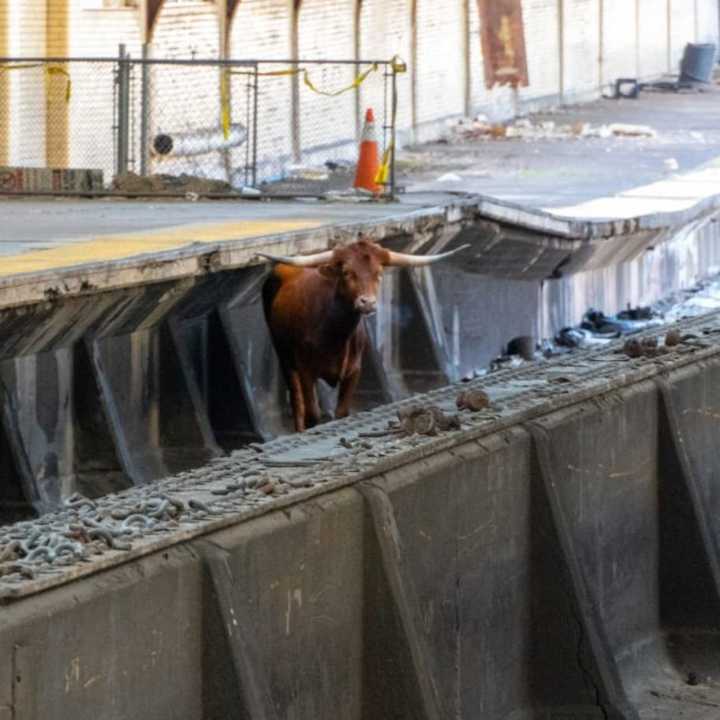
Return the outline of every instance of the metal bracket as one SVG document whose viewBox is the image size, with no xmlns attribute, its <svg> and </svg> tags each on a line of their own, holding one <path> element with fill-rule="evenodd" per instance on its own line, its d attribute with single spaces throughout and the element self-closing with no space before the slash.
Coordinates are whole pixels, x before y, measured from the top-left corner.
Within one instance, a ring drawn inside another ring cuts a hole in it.
<svg viewBox="0 0 720 720">
<path fill-rule="evenodd" d="M 386 491 L 375 483 L 363 482 L 356 487 L 368 503 L 379 548 L 383 567 L 411 659 L 413 676 L 417 686 L 421 716 L 415 720 L 444 720 L 449 717 L 442 707 L 441 697 L 435 682 L 437 675 L 433 667 L 433 658 L 422 630 L 423 625 L 419 602 L 413 584 L 403 562 L 399 533 L 391 501 Z"/>
<path fill-rule="evenodd" d="M 579 619 L 588 642 L 597 672 L 597 688 L 600 694 L 599 700 L 608 719 L 639 720 L 639 715 L 626 696 L 597 605 L 594 601 L 585 575 L 574 548 L 571 533 L 564 518 L 555 489 L 557 482 L 552 470 L 557 465 L 549 435 L 545 429 L 536 423 L 526 423 L 525 428 L 532 437 L 542 485 L 550 510 L 553 524 L 556 530 L 561 552 L 571 580 L 574 600 L 577 604 Z"/>
<path fill-rule="evenodd" d="M 233 666 L 238 687 L 244 700 L 249 717 L 253 720 L 279 720 L 272 698 L 266 676 L 260 669 L 262 666 L 252 627 L 239 609 L 235 593 L 236 582 L 228 558 L 228 552 L 214 543 L 206 541 L 197 541 L 193 545 L 200 553 L 207 565 L 227 641 L 231 649 Z"/>
</svg>

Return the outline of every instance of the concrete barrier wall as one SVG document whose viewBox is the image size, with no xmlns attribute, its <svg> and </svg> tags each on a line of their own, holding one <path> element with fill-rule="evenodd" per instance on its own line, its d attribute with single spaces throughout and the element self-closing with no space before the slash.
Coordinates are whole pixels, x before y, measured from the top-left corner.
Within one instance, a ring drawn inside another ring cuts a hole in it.
<svg viewBox="0 0 720 720">
<path fill-rule="evenodd" d="M 720 655 L 720 586 L 717 512 L 717 391 L 720 361 L 715 358 L 578 403 L 470 442 L 459 432 L 454 445 L 425 459 L 66 586 L 7 604 L 1 609 L 0 718 L 205 718 L 460 718 L 490 720 L 511 718 L 709 718 L 720 697 L 713 679 Z"/>
</svg>

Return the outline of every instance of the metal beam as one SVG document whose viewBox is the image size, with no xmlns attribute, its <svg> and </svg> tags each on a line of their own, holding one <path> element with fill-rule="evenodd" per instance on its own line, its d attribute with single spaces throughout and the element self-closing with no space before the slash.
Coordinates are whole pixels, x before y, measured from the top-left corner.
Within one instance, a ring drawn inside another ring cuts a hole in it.
<svg viewBox="0 0 720 720">
<path fill-rule="evenodd" d="M 143 42 L 147 43 L 151 41 L 158 16 L 164 4 L 165 0 L 143 0 L 142 10 L 143 14 L 142 26 Z"/>
</svg>

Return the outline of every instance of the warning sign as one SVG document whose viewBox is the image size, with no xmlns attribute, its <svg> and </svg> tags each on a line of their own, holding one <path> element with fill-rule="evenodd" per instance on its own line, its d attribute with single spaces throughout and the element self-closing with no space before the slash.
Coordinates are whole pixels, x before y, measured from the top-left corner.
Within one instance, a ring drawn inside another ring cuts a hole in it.
<svg viewBox="0 0 720 720">
<path fill-rule="evenodd" d="M 477 0 L 480 17 L 481 31 L 481 39 L 484 63 L 486 85 L 489 89 L 495 85 L 529 86 L 522 9 L 522 0 Z"/>
</svg>

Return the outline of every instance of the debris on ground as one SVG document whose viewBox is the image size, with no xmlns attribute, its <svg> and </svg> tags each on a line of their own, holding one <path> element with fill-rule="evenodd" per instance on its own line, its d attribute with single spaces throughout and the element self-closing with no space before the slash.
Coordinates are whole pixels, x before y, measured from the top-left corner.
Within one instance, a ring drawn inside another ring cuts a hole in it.
<svg viewBox="0 0 720 720">
<path fill-rule="evenodd" d="M 585 315 L 581 323 L 580 329 L 589 331 L 596 337 L 611 339 L 619 337 L 622 331 L 618 324 L 609 318 L 601 311 L 590 309 Z"/>
<path fill-rule="evenodd" d="M 263 193 L 269 195 L 312 195 L 323 196 L 329 200 L 342 200 L 359 201 L 374 197 L 374 193 L 366 191 L 362 193 L 352 187 L 356 167 L 355 163 L 345 160 L 328 160 L 320 164 L 296 163 L 290 164 L 286 167 L 284 176 L 276 179 L 261 181 L 260 186 Z"/>
<path fill-rule="evenodd" d="M 507 356 L 518 355 L 523 359 L 528 361 L 533 360 L 535 356 L 536 346 L 535 340 L 530 336 L 519 336 L 509 341 L 507 348 Z"/>
<path fill-rule="evenodd" d="M 634 321 L 643 320 L 650 320 L 656 315 L 650 306 L 632 308 L 629 304 L 626 309 L 617 313 L 617 318 L 623 320 L 630 320 Z"/>
<path fill-rule="evenodd" d="M 490 400 L 488 395 L 483 390 L 477 389 L 462 391 L 456 398 L 456 405 L 459 410 L 468 410 L 471 412 L 478 412 L 490 406 Z"/>
<path fill-rule="evenodd" d="M 437 178 L 437 182 L 445 183 L 448 182 L 458 182 L 462 181 L 462 177 L 456 173 L 445 173 Z"/>
<path fill-rule="evenodd" d="M 160 193 L 164 192 L 201 195 L 202 194 L 230 193 L 234 192 L 233 188 L 230 183 L 224 181 L 185 174 L 176 175 L 158 174 L 142 176 L 131 171 L 114 177 L 112 189 L 118 192 L 148 194 Z"/>
<path fill-rule="evenodd" d="M 458 430 L 462 427 L 458 415 L 449 415 L 435 405 L 421 406 L 420 404 L 398 409 L 399 430 L 406 435 L 416 434 L 433 436 L 442 431 Z"/>
<path fill-rule="evenodd" d="M 604 345 L 622 336 L 639 333 L 656 326 L 704 314 L 720 308 L 720 276 L 712 280 L 702 281 L 692 288 L 677 292 L 652 306 L 628 306 L 613 316 L 606 315 L 601 311 L 591 308 L 585 313 L 579 326 L 562 328 L 552 340 L 544 340 L 538 349 L 532 338 L 522 336 L 511 340 L 508 344 L 506 353 L 492 361 L 488 370 L 473 370 L 462 379 L 468 380 L 483 376 L 488 372 L 521 367 L 530 362 L 538 362 L 580 349 Z M 652 357 L 665 354 L 675 347 L 690 340 L 689 336 L 681 336 L 677 330 L 669 330 L 661 344 L 655 336 L 643 338 L 630 338 L 619 352 L 631 358 Z M 531 357 L 528 352 L 532 342 L 534 351 Z"/>
<path fill-rule="evenodd" d="M 682 334 L 676 329 L 672 329 L 667 331 L 662 341 L 655 335 L 640 337 L 629 338 L 624 344 L 622 349 L 615 352 L 621 352 L 632 359 L 642 357 L 651 358 L 670 353 L 681 345 L 689 345 L 698 344 L 693 342 L 698 340 L 697 336 L 691 333 L 686 334 Z"/>
<path fill-rule="evenodd" d="M 552 120 L 534 120 L 527 118 L 521 118 L 507 124 L 492 123 L 484 116 L 479 116 L 474 119 L 463 118 L 450 128 L 450 135 L 445 138 L 445 142 L 460 142 L 480 140 L 507 140 L 516 139 L 528 141 L 576 138 L 647 138 L 656 139 L 658 134 L 651 126 L 627 123 L 612 123 L 596 125 L 586 122 L 559 124 Z"/>
</svg>

